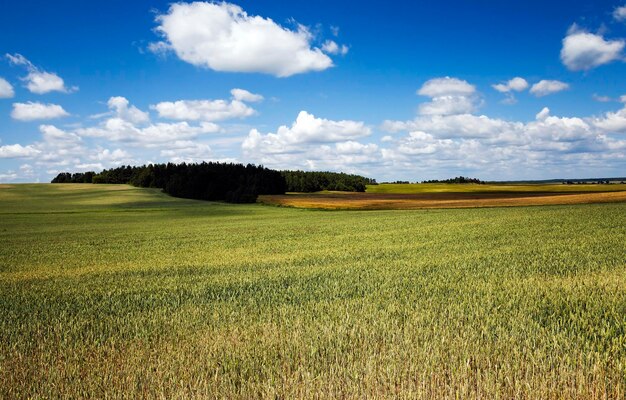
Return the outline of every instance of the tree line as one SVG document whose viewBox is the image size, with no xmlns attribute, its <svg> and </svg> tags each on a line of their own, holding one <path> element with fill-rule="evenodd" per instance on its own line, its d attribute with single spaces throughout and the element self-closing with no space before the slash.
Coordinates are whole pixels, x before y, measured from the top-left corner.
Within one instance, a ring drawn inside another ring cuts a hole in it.
<svg viewBox="0 0 626 400">
<path fill-rule="evenodd" d="M 97 173 L 90 171 L 83 173 L 76 173 L 62 172 L 57 175 L 54 179 L 52 179 L 51 183 L 93 183 L 93 178 Z"/>
<path fill-rule="evenodd" d="M 283 194 L 287 191 L 300 192 L 311 192 L 329 190 L 364 192 L 367 184 L 376 184 L 376 180 L 360 176 L 342 173 L 325 172 L 277 171 L 260 166 L 229 163 L 204 162 L 199 164 L 191 163 L 176 164 L 172 163 L 137 166 L 124 165 L 116 168 L 106 169 L 98 173 L 92 171 L 81 173 L 60 172 L 51 183 L 130 184 L 138 187 L 161 188 L 164 192 L 176 197 L 215 201 L 224 201 L 234 203 L 251 203 L 256 201 L 258 195 L 269 194 Z"/>
<path fill-rule="evenodd" d="M 460 176 L 458 177 L 452 178 L 444 180 L 430 180 L 422 181 L 422 183 L 456 183 L 465 184 L 469 183 L 478 184 L 484 184 L 484 182 L 479 179 L 475 178 L 472 178 Z"/>
<path fill-rule="evenodd" d="M 350 174 L 330 172 L 292 171 L 281 171 L 282 174 L 285 179 L 287 187 L 287 191 L 292 192 L 315 192 L 324 190 L 362 192 L 366 191 L 366 185 L 373 185 L 377 184 L 375 179 L 367 178 L 362 176 Z"/>
<path fill-rule="evenodd" d="M 258 195 L 265 194 L 284 194 L 286 189 L 285 179 L 280 172 L 260 166 L 229 163 L 204 162 L 198 164 L 190 163 L 176 164 L 172 163 L 162 164 L 153 164 L 141 166 L 121 166 L 117 168 L 106 169 L 99 173 L 86 172 L 85 176 L 91 175 L 91 183 L 98 184 L 129 184 L 140 187 L 161 188 L 164 192 L 176 197 L 215 201 L 224 201 L 234 203 L 252 203 L 256 201 Z M 51 183 L 61 183 L 88 182 L 78 180 L 79 174 L 60 173 Z"/>
</svg>

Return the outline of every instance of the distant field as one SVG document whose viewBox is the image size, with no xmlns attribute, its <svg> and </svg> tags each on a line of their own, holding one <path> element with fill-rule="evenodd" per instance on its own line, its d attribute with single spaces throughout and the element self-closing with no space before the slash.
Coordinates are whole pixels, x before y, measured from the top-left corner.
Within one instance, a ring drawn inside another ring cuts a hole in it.
<svg viewBox="0 0 626 400">
<path fill-rule="evenodd" d="M 626 191 L 626 184 L 583 184 L 579 185 L 551 184 L 524 184 L 520 185 L 502 184 L 437 184 L 390 184 L 370 185 L 366 188 L 368 193 L 403 194 L 436 193 L 446 192 L 457 193 L 465 193 L 469 192 L 474 193 L 515 192 L 556 193 L 577 193 L 600 192 Z"/>
<path fill-rule="evenodd" d="M 0 398 L 386 398 L 617 399 L 626 396 L 626 203 L 525 207 L 423 210 L 323 211 L 253 205 L 237 205 L 174 199 L 154 190 L 118 185 L 1 185 L 0 190 Z"/>
<path fill-rule="evenodd" d="M 261 196 L 259 201 L 266 204 L 303 208 L 330 209 L 411 209 L 434 208 L 459 208 L 548 205 L 583 204 L 626 201 L 626 185 L 617 184 L 605 185 L 489 185 L 467 184 L 383 184 L 367 186 L 367 193 L 333 192 L 305 193 L 294 193 L 283 195 Z"/>
</svg>

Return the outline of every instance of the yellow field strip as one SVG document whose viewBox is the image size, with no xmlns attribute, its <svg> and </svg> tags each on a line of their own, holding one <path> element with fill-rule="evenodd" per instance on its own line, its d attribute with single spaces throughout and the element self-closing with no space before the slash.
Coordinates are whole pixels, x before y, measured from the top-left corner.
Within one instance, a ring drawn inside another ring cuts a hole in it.
<svg viewBox="0 0 626 400">
<path fill-rule="evenodd" d="M 438 196 L 431 194 L 427 196 L 411 195 L 360 194 L 344 195 L 327 195 L 323 194 L 295 195 L 260 196 L 259 201 L 266 204 L 303 208 L 330 209 L 411 209 L 436 208 L 460 208 L 554 205 L 622 202 L 626 201 L 626 192 L 609 192 L 605 193 L 559 194 L 531 194 L 527 193 L 507 194 L 500 197 L 475 195 L 472 199 L 461 193 L 457 199 L 452 196 Z"/>
</svg>

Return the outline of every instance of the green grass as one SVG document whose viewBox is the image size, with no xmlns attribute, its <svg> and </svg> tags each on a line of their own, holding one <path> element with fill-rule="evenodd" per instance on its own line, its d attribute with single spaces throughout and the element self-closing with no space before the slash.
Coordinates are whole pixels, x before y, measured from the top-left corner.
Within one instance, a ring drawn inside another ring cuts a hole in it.
<svg viewBox="0 0 626 400">
<path fill-rule="evenodd" d="M 233 205 L 174 199 L 155 191 L 124 186 L 68 185 L 1 185 L 0 190 L 0 398 L 505 398 L 623 398 L 626 393 L 626 204 L 418 211 L 318 211 L 250 205 Z"/>
<path fill-rule="evenodd" d="M 453 184 L 431 183 L 423 183 L 418 184 L 389 184 L 367 185 L 367 193 L 404 194 L 433 193 L 447 192 L 458 193 L 470 192 L 475 193 L 504 192 L 528 192 L 551 193 L 578 193 L 599 192 L 626 191 L 626 184 L 582 184 L 578 185 L 550 184 Z"/>
</svg>

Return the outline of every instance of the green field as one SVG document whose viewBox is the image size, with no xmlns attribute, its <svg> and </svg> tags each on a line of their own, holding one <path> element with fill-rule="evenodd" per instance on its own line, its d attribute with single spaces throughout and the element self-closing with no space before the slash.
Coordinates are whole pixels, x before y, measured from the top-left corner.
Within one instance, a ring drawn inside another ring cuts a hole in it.
<svg viewBox="0 0 626 400">
<path fill-rule="evenodd" d="M 468 193 L 519 192 L 554 193 L 580 193 L 601 192 L 626 191 L 626 184 L 574 184 L 570 185 L 560 184 L 459 184 L 437 183 L 422 183 L 418 184 L 389 184 L 367 185 L 367 193 L 396 194 L 443 193 L 441 192 L 460 193 Z"/>
<path fill-rule="evenodd" d="M 175 199 L 154 190 L 125 185 L 0 185 L 0 398 L 502 398 L 623 398 L 626 394 L 626 203 L 500 208 L 403 211 L 321 211 L 254 205 L 235 205 Z"/>
</svg>

